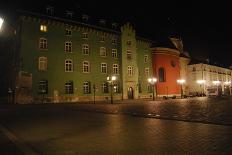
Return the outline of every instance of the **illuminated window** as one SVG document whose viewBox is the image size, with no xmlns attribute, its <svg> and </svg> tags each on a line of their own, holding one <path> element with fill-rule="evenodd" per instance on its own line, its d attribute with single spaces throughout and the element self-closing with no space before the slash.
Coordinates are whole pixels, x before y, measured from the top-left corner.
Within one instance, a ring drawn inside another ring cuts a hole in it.
<svg viewBox="0 0 232 155">
<path fill-rule="evenodd" d="M 105 63 L 101 63 L 101 73 L 107 73 L 107 64 Z"/>
<path fill-rule="evenodd" d="M 148 61 L 148 55 L 145 55 L 144 58 L 144 63 L 147 63 Z"/>
<path fill-rule="evenodd" d="M 43 32 L 47 32 L 47 26 L 45 25 L 40 25 L 40 31 Z"/>
<path fill-rule="evenodd" d="M 130 60 L 132 59 L 132 55 L 131 51 L 127 50 L 126 52 L 127 56 L 127 59 Z"/>
<path fill-rule="evenodd" d="M 73 70 L 73 64 L 71 59 L 67 59 L 66 61 L 65 59 L 65 72 L 72 72 Z"/>
<path fill-rule="evenodd" d="M 100 56 L 102 57 L 106 57 L 107 53 L 106 52 L 106 48 L 104 47 L 100 47 Z"/>
<path fill-rule="evenodd" d="M 82 51 L 84 55 L 89 55 L 89 45 L 87 44 L 83 44 L 82 47 Z"/>
<path fill-rule="evenodd" d="M 71 36 L 72 34 L 72 30 L 70 28 L 66 28 L 66 32 L 65 30 L 66 36 Z"/>
<path fill-rule="evenodd" d="M 88 39 L 88 33 L 82 33 L 82 39 Z"/>
<path fill-rule="evenodd" d="M 118 64 L 113 64 L 113 74 L 119 74 L 119 69 Z"/>
<path fill-rule="evenodd" d="M 117 51 L 117 49 L 112 49 L 112 57 L 114 58 L 118 58 Z"/>
<path fill-rule="evenodd" d="M 133 67 L 132 66 L 128 66 L 128 76 L 132 76 L 133 74 Z"/>
<path fill-rule="evenodd" d="M 102 84 L 102 93 L 109 93 L 108 84 L 109 83 L 105 82 Z"/>
<path fill-rule="evenodd" d="M 67 52 L 71 53 L 72 51 L 72 42 L 71 41 L 67 41 L 66 43 L 65 41 L 65 52 Z"/>
<path fill-rule="evenodd" d="M 149 77 L 149 68 L 145 68 L 145 76 L 148 77 Z"/>
<path fill-rule="evenodd" d="M 47 57 L 39 57 L 39 61 L 38 68 L 40 71 L 46 71 L 47 69 Z"/>
<path fill-rule="evenodd" d="M 83 84 L 83 93 L 86 94 L 90 94 L 91 92 L 91 85 L 89 81 L 85 81 Z"/>
<path fill-rule="evenodd" d="M 160 67 L 162 68 L 159 68 L 159 82 L 165 82 L 166 81 L 165 78 L 165 72 L 164 68 Z"/>
<path fill-rule="evenodd" d="M 46 80 L 40 80 L 38 84 L 38 93 L 41 94 L 47 94 L 48 92 L 48 81 Z"/>
<path fill-rule="evenodd" d="M 73 81 L 67 81 L 65 84 L 65 93 L 68 94 L 73 94 Z"/>
<path fill-rule="evenodd" d="M 48 42 L 47 44 L 47 39 L 43 38 L 40 38 L 39 41 L 39 49 L 47 49 L 48 45 L 47 46 Z"/>
<path fill-rule="evenodd" d="M 90 71 L 90 63 L 87 61 L 83 61 L 83 73 L 89 73 Z"/>
</svg>

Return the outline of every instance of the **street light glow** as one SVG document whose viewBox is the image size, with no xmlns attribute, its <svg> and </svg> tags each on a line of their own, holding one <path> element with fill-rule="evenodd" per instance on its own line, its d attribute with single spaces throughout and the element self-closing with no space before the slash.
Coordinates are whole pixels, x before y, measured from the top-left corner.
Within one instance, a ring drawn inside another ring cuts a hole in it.
<svg viewBox="0 0 232 155">
<path fill-rule="evenodd" d="M 183 79 L 179 79 L 178 78 L 177 83 L 182 84 L 186 83 L 185 82 L 185 80 Z"/>
<path fill-rule="evenodd" d="M 227 81 L 223 83 L 226 85 L 230 85 L 231 83 L 231 81 Z"/>
<path fill-rule="evenodd" d="M 197 83 L 200 84 L 204 84 L 205 82 L 205 80 L 197 80 Z"/>
<path fill-rule="evenodd" d="M 111 80 L 114 81 L 116 80 L 116 76 L 112 76 Z"/>
<path fill-rule="evenodd" d="M 158 81 L 157 80 L 156 78 L 148 78 L 148 82 L 152 84 L 153 84 Z"/>
<path fill-rule="evenodd" d="M 220 81 L 216 80 L 218 81 L 213 81 L 213 84 L 218 85 L 216 84 L 220 84 Z"/>
<path fill-rule="evenodd" d="M 4 20 L 4 19 L 0 17 L 0 30 L 1 30 Z"/>
</svg>

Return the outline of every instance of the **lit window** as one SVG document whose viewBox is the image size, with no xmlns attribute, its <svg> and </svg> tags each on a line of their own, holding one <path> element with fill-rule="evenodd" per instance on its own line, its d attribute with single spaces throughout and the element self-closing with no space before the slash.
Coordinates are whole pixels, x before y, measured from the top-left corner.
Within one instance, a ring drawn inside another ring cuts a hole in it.
<svg viewBox="0 0 232 155">
<path fill-rule="evenodd" d="M 144 58 L 144 63 L 147 63 L 148 61 L 148 55 L 145 55 Z"/>
<path fill-rule="evenodd" d="M 47 44 L 47 39 L 43 38 L 40 38 L 39 41 L 39 49 L 47 49 L 48 45 Z"/>
<path fill-rule="evenodd" d="M 108 87 L 108 83 L 106 82 L 102 84 L 102 93 L 108 93 L 109 91 Z"/>
<path fill-rule="evenodd" d="M 159 82 L 165 82 L 165 72 L 164 68 L 160 67 L 162 68 L 159 68 Z"/>
<path fill-rule="evenodd" d="M 40 31 L 43 32 L 47 32 L 47 26 L 45 25 L 40 25 Z"/>
<path fill-rule="evenodd" d="M 117 43 L 117 39 L 115 38 L 112 39 L 112 44 L 116 44 Z"/>
<path fill-rule="evenodd" d="M 47 94 L 48 92 L 48 81 L 46 80 L 41 80 L 40 82 L 39 80 L 38 87 L 38 93 L 41 94 Z"/>
<path fill-rule="evenodd" d="M 105 63 L 101 63 L 101 73 L 107 73 L 107 64 Z"/>
<path fill-rule="evenodd" d="M 113 74 L 119 74 L 119 69 L 118 64 L 113 64 Z"/>
<path fill-rule="evenodd" d="M 91 89 L 90 82 L 86 81 L 83 83 L 83 93 L 86 94 L 90 94 L 91 93 Z"/>
<path fill-rule="evenodd" d="M 118 58 L 117 53 L 117 49 L 112 49 L 112 57 L 114 58 Z"/>
<path fill-rule="evenodd" d="M 72 72 L 73 70 L 73 64 L 71 59 L 67 59 L 69 60 L 65 60 L 65 71 L 68 72 Z"/>
<path fill-rule="evenodd" d="M 106 55 L 106 48 L 104 47 L 100 47 L 100 56 L 102 57 L 106 57 L 107 53 Z"/>
<path fill-rule="evenodd" d="M 87 61 L 83 61 L 83 73 L 89 73 L 90 71 L 90 63 Z"/>
<path fill-rule="evenodd" d="M 88 33 L 82 33 L 82 39 L 88 39 Z"/>
<path fill-rule="evenodd" d="M 87 44 L 83 44 L 82 47 L 82 51 L 84 55 L 89 55 L 89 45 Z"/>
<path fill-rule="evenodd" d="M 73 94 L 73 81 L 69 81 L 65 83 L 65 93 L 68 94 Z"/>
<path fill-rule="evenodd" d="M 133 67 L 132 66 L 128 66 L 128 76 L 132 76 L 133 74 Z"/>
<path fill-rule="evenodd" d="M 68 53 L 72 52 L 72 42 L 71 41 L 67 41 L 66 43 L 65 41 L 65 52 L 70 52 Z"/>
<path fill-rule="evenodd" d="M 103 42 L 105 41 L 105 36 L 101 35 L 103 36 L 100 36 L 100 41 Z"/>
<path fill-rule="evenodd" d="M 113 86 L 114 93 L 119 93 L 119 85 L 116 83 L 114 83 Z"/>
<path fill-rule="evenodd" d="M 149 68 L 145 68 L 145 76 L 148 77 L 149 77 Z"/>
<path fill-rule="evenodd" d="M 66 36 L 71 36 L 72 34 L 72 30 L 70 28 L 66 28 L 66 32 L 65 30 L 66 34 Z"/>
<path fill-rule="evenodd" d="M 127 53 L 127 59 L 130 60 L 132 59 L 132 55 L 131 51 L 127 50 L 126 55 Z"/>
<path fill-rule="evenodd" d="M 46 71 L 47 69 L 47 57 L 39 57 L 39 61 L 38 68 L 40 71 Z"/>
</svg>

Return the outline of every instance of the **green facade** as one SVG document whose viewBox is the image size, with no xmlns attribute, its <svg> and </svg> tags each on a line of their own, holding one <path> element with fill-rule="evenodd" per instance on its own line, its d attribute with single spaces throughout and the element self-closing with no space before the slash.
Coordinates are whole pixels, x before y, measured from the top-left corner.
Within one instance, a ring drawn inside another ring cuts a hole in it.
<svg viewBox="0 0 232 155">
<path fill-rule="evenodd" d="M 52 102 L 75 101 L 88 101 L 93 100 L 94 88 L 97 88 L 95 90 L 96 100 L 107 100 L 110 96 L 110 87 L 108 86 L 108 92 L 102 92 L 102 84 L 107 82 L 107 76 L 115 75 L 118 79 L 114 82 L 118 84 L 118 91 L 113 93 L 115 99 L 136 99 L 142 97 L 149 97 L 151 93 L 147 91 L 147 77 L 145 74 L 145 68 L 149 68 L 149 74 L 152 75 L 152 53 L 150 47 L 150 41 L 143 39 L 139 39 L 136 37 L 135 30 L 128 23 L 121 27 L 121 32 L 93 26 L 80 23 L 54 19 L 50 17 L 46 19 L 29 15 L 27 16 L 21 16 L 20 21 L 20 53 L 20 72 L 26 72 L 32 74 L 32 81 L 33 101 L 39 101 L 43 96 L 48 101 Z M 39 71 L 39 57 L 47 57 L 47 69 L 44 71 Z M 46 80 L 48 83 L 47 87 L 48 91 L 44 94 L 39 93 L 39 81 Z M 65 72 L 65 60 L 68 59 L 72 60 L 73 68 L 72 72 Z M 72 80 L 73 84 L 73 93 L 67 94 L 65 87 L 65 83 Z M 47 39 L 47 49 L 39 49 L 39 39 L 43 38 Z M 85 94 L 84 91 L 83 85 L 85 81 L 90 82 L 90 93 Z M 82 44 L 89 44 L 89 55 L 84 55 L 82 51 Z M 88 73 L 83 73 L 83 62 L 87 60 L 90 64 Z M 72 42 L 72 48 L 71 52 L 65 52 L 65 42 L 68 41 Z M 101 63 L 107 63 L 107 73 L 101 73 Z M 107 55 L 104 57 L 100 55 L 100 48 L 105 46 Z M 118 64 L 118 74 L 113 74 L 113 64 Z M 44 32 L 40 31 L 40 25 L 46 25 L 48 31 Z M 112 57 L 112 49 L 117 49 L 117 58 Z M 128 66 L 133 67 L 132 75 L 128 75 Z M 66 29 L 71 29 L 71 35 L 66 35 Z M 88 33 L 88 39 L 83 39 L 83 33 Z M 131 58 L 128 58 L 127 50 L 131 52 Z M 148 56 L 147 62 L 144 62 L 144 55 Z M 116 43 L 112 43 L 112 39 L 116 39 Z M 104 35 L 104 41 L 100 40 Z"/>
</svg>

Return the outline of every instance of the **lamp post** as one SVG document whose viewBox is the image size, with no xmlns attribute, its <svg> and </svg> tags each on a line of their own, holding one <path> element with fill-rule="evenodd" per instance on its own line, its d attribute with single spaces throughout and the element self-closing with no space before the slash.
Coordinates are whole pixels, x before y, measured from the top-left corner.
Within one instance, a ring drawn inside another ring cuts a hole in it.
<svg viewBox="0 0 232 155">
<path fill-rule="evenodd" d="M 4 20 L 1 16 L 0 19 L 0 31 L 1 31 L 3 23 L 4 23 Z"/>
<path fill-rule="evenodd" d="M 148 81 L 152 86 L 153 100 L 154 102 L 154 86 L 157 81 L 157 79 L 153 77 L 152 78 L 148 78 Z"/>
<path fill-rule="evenodd" d="M 112 91 L 113 87 L 113 82 L 116 81 L 117 77 L 116 79 L 116 76 L 108 76 L 107 78 L 107 82 L 108 82 L 110 86 L 111 100 L 111 104 L 113 104 L 113 89 Z"/>
<path fill-rule="evenodd" d="M 217 86 L 217 95 L 219 95 L 219 91 L 218 86 L 220 83 L 220 81 L 216 80 L 218 81 L 213 81 L 213 84 Z"/>
<path fill-rule="evenodd" d="M 182 86 L 185 82 L 185 80 L 183 79 L 179 79 L 178 78 L 177 83 L 180 84 L 181 88 L 181 99 L 183 96 L 183 91 Z"/>
<path fill-rule="evenodd" d="M 202 92 L 202 96 L 204 93 L 204 86 L 205 80 L 197 80 L 197 82 L 200 86 L 200 88 L 203 84 Z"/>
</svg>

